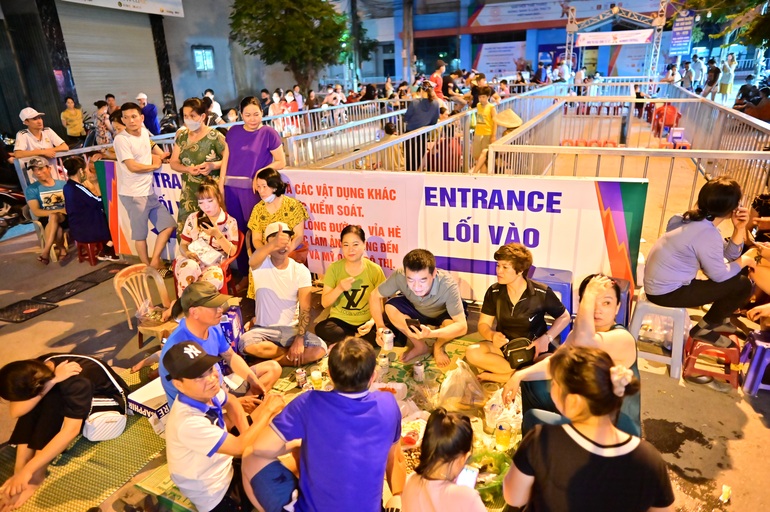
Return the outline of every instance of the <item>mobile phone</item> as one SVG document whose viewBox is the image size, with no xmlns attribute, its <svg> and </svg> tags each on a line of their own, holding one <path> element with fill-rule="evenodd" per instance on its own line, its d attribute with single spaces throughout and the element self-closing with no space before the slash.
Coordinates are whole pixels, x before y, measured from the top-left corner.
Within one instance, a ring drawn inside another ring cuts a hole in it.
<svg viewBox="0 0 770 512">
<path fill-rule="evenodd" d="M 419 331 L 421 328 L 419 320 L 410 318 L 406 318 L 405 320 L 407 327 L 408 328 L 412 328 L 412 327 Z"/>
<path fill-rule="evenodd" d="M 458 476 L 455 484 L 468 487 L 472 489 L 475 488 L 476 483 L 479 473 L 479 469 L 466 464 Z"/>
<path fill-rule="evenodd" d="M 198 223 L 199 228 L 201 229 L 205 229 L 210 228 L 213 226 L 209 218 L 207 217 L 201 217 L 203 218 L 199 218 Z"/>
</svg>

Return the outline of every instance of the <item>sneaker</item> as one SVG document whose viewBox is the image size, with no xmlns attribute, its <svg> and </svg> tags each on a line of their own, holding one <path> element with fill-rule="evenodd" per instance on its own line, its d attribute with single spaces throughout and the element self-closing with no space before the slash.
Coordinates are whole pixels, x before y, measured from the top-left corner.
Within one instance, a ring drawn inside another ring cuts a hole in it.
<svg viewBox="0 0 770 512">
<path fill-rule="evenodd" d="M 106 247 L 95 257 L 100 261 L 118 261 L 121 259 L 115 253 L 113 247 Z"/>
</svg>

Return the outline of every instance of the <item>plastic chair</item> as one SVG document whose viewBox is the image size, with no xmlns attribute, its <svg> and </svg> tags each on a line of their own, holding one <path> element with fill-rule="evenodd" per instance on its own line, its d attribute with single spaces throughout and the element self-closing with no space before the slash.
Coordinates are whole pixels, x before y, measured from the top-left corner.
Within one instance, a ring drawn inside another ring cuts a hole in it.
<svg viewBox="0 0 770 512">
<path fill-rule="evenodd" d="M 171 303 L 163 279 L 157 270 L 144 264 L 136 264 L 125 268 L 116 274 L 114 278 L 114 287 L 126 314 L 129 329 L 133 329 L 132 317 L 123 292 L 127 291 L 137 310 L 148 300 L 153 305 L 150 283 L 154 282 L 163 307 L 168 308 Z M 178 324 L 174 321 L 163 322 L 151 320 L 141 320 L 137 324 L 139 349 L 143 348 L 145 335 L 149 338 L 155 337 L 160 340 L 165 332 L 172 332 Z"/>
<path fill-rule="evenodd" d="M 764 331 L 753 331 L 748 337 L 740 356 L 741 368 L 747 368 L 744 377 L 743 390 L 748 395 L 755 396 L 761 390 L 770 390 L 770 385 L 762 383 L 765 374 L 767 369 L 770 364 L 770 337 Z"/>
<path fill-rule="evenodd" d="M 574 142 L 576 146 L 585 147 L 587 146 L 587 141 L 583 139 L 578 139 Z"/>
<path fill-rule="evenodd" d="M 729 347 L 718 347 L 710 343 L 690 338 L 687 343 L 686 358 L 686 362 L 684 372 L 684 377 L 709 376 L 722 381 L 730 383 L 733 388 L 738 389 L 738 377 L 740 365 L 740 352 L 736 343 Z M 697 368 L 696 364 L 699 356 L 711 356 L 716 358 L 716 364 L 722 367 L 722 371 L 714 371 L 709 369 Z"/>
<path fill-rule="evenodd" d="M 673 149 L 674 149 L 674 144 L 670 142 L 666 141 L 660 141 L 658 145 L 658 148 Z"/>
<path fill-rule="evenodd" d="M 220 289 L 220 293 L 226 293 L 235 294 L 235 290 L 230 291 L 230 286 L 232 279 L 232 274 L 230 270 L 230 266 L 237 258 L 243 248 L 246 236 L 240 230 L 238 233 L 238 240 L 236 244 L 237 249 L 234 255 L 223 260 L 219 265 L 223 272 L 224 276 L 223 285 Z M 172 261 L 171 270 L 174 281 L 174 289 L 176 293 L 178 283 L 175 271 L 177 260 Z"/>
<path fill-rule="evenodd" d="M 45 228 L 39 220 L 33 220 L 32 222 L 41 250 L 45 245 Z M 59 262 L 59 253 L 57 244 L 54 243 L 49 252 L 49 258 L 51 262 Z M 69 231 L 65 230 L 63 233 L 63 245 L 66 250 L 69 251 Z"/>
<path fill-rule="evenodd" d="M 589 146 L 587 147 L 601 147 L 602 145 L 602 143 L 598 140 L 589 140 L 587 145 Z"/>
<path fill-rule="evenodd" d="M 549 286 L 557 294 L 568 313 L 572 314 L 572 272 L 570 271 L 540 267 L 535 269 L 530 278 L 535 281 Z M 562 343 L 565 341 L 571 329 L 571 325 L 568 325 L 560 334 L 560 339 Z"/>
<path fill-rule="evenodd" d="M 632 315 L 629 330 L 634 338 L 638 339 L 644 318 L 648 315 L 657 315 L 671 318 L 673 323 L 672 347 L 670 356 L 639 350 L 638 357 L 649 360 L 664 363 L 670 366 L 670 377 L 678 380 L 681 376 L 684 347 L 688 334 L 685 330 L 689 318 L 686 308 L 672 308 L 655 305 L 647 300 L 642 287 Z"/>
<path fill-rule="evenodd" d="M 677 142 L 676 141 L 674 148 L 677 149 L 687 149 L 687 150 L 691 149 L 691 145 L 689 141 L 683 139 Z"/>
<path fill-rule="evenodd" d="M 633 287 L 631 282 L 624 279 L 612 277 L 612 280 L 618 284 L 621 294 L 620 307 L 616 319 L 616 323 L 626 326 L 628 326 L 630 318 L 633 295 Z"/>
<path fill-rule="evenodd" d="M 575 146 L 575 144 L 574 140 L 570 139 L 565 139 L 561 141 L 561 146 Z"/>
<path fill-rule="evenodd" d="M 77 254 L 79 262 L 88 261 L 92 267 L 98 264 L 97 255 L 104 249 L 104 244 L 100 242 L 85 243 L 76 241 Z"/>
<path fill-rule="evenodd" d="M 603 142 L 603 147 L 618 147 L 618 143 L 614 141 L 606 140 L 604 141 Z"/>
</svg>

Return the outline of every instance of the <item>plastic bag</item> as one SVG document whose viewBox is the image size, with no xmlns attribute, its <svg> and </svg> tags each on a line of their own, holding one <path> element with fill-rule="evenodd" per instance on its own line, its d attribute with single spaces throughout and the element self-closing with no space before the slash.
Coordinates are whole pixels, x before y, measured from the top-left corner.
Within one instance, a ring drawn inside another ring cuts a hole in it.
<svg viewBox="0 0 770 512">
<path fill-rule="evenodd" d="M 466 411 L 469 409 L 482 407 L 484 403 L 484 391 L 468 365 L 465 361 L 457 361 L 457 368 L 447 373 L 446 377 L 441 386 L 439 394 L 439 405 L 445 408 L 449 411 Z"/>
<path fill-rule="evenodd" d="M 138 307 L 135 316 L 141 323 L 154 322 L 162 323 L 162 316 L 164 309 L 153 305 L 149 299 L 145 299 L 143 303 Z"/>
<path fill-rule="evenodd" d="M 487 430 L 492 431 L 496 428 L 497 424 L 503 422 L 509 423 L 515 431 L 519 430 L 522 419 L 522 413 L 521 396 L 517 393 L 515 400 L 511 405 L 505 407 L 502 397 L 503 388 L 500 388 L 493 394 L 484 406 L 484 410 L 485 426 Z"/>
</svg>

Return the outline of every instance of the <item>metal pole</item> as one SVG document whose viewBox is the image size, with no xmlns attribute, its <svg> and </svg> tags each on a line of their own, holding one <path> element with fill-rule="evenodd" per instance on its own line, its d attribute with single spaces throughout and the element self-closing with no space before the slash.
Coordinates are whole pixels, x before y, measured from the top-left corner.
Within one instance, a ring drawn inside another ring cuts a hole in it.
<svg viewBox="0 0 770 512">
<path fill-rule="evenodd" d="M 403 74 L 404 80 L 411 84 L 414 79 L 412 72 L 412 64 L 414 52 L 414 33 L 413 29 L 414 25 L 413 19 L 414 13 L 414 0 L 403 0 L 403 7 L 404 11 L 403 18 L 404 22 L 402 60 L 403 62 Z"/>
</svg>

